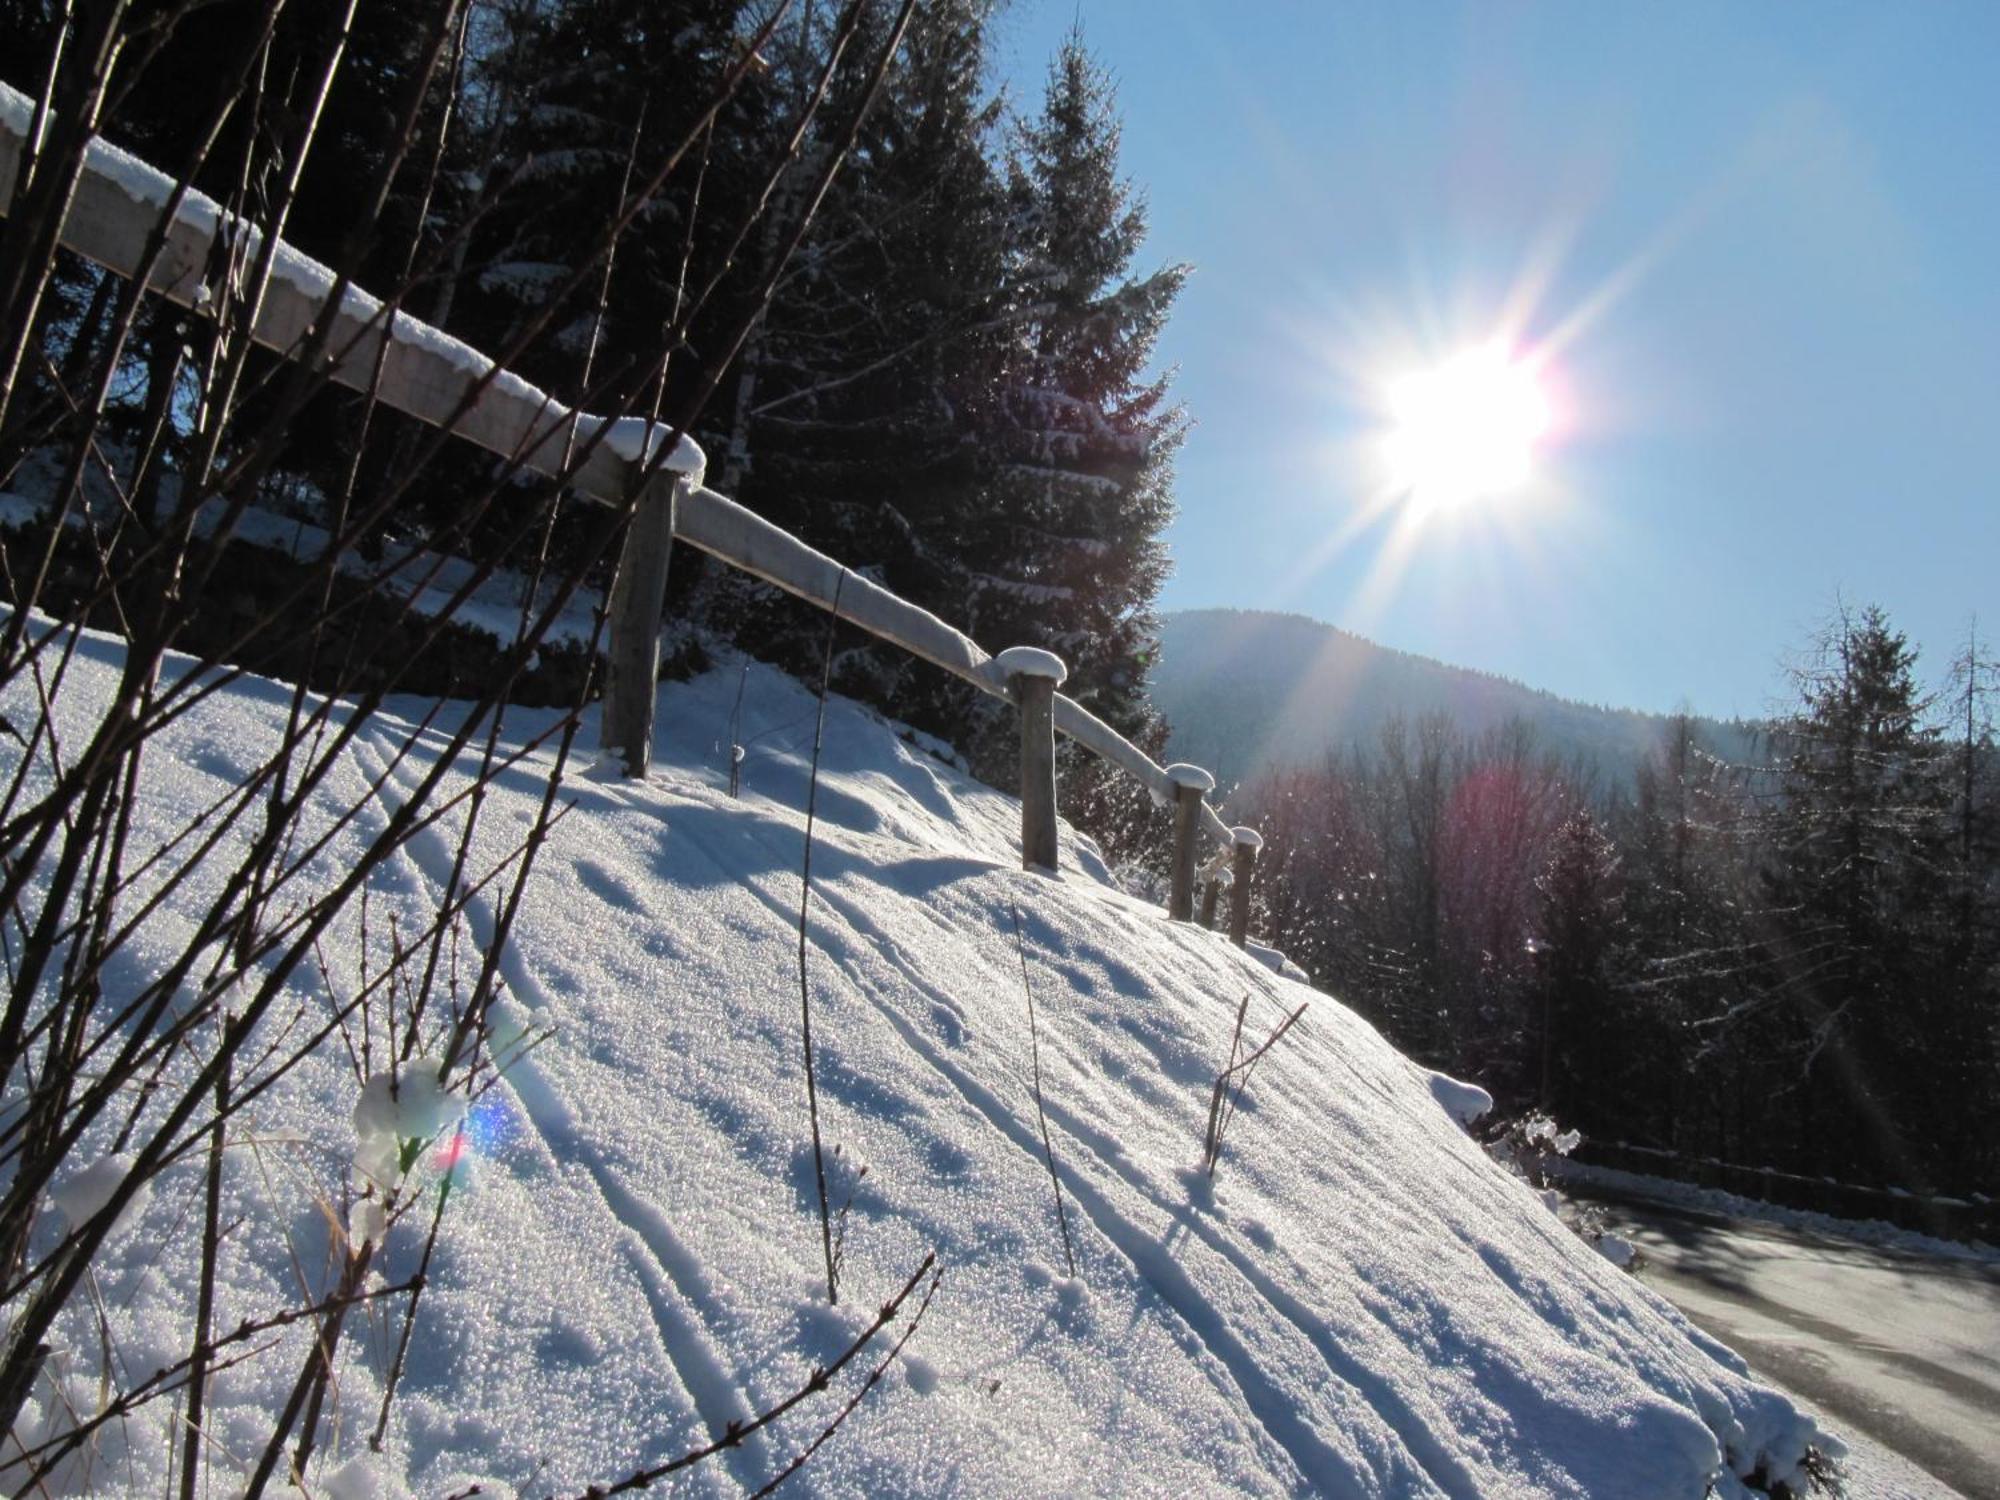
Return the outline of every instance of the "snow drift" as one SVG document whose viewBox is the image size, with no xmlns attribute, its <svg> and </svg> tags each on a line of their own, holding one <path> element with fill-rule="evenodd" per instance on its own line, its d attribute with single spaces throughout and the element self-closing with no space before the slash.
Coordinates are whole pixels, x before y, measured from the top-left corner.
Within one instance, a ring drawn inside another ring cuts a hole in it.
<svg viewBox="0 0 2000 1500">
<path fill-rule="evenodd" d="M 735 667 L 662 691 L 655 775 L 645 784 L 574 775 L 504 968 L 509 1026 L 546 1038 L 476 1103 L 399 1395 L 379 1455 L 368 1449 L 395 1325 L 381 1313 L 349 1333 L 329 1429 L 307 1477 L 316 1494 L 567 1493 L 673 1455 L 764 1409 L 847 1343 L 933 1248 L 943 1281 L 898 1366 L 786 1489 L 826 1495 L 1243 1495 L 1696 1497 L 1800 1478 L 1814 1426 L 1719 1346 L 1565 1230 L 1535 1193 L 1494 1165 L 1458 1123 L 1480 1099 L 1412 1065 L 1336 1001 L 1116 890 L 1088 843 L 1065 830 L 1060 878 L 1018 869 L 1018 807 L 852 703 L 830 703 L 817 803 L 809 961 L 831 1200 L 843 1213 L 843 1305 L 827 1307 L 801 1066 L 795 925 L 813 698 L 783 675 L 752 667 L 742 708 L 742 797 L 727 796 Z M 341 1049 L 329 1047 L 264 1100 L 231 1153 L 218 1324 L 257 1316 L 325 1288 L 324 1250 L 356 1162 L 396 1135 Z M 99 1270 L 116 1384 L 183 1355 L 199 1166 L 170 1169 Z M 161 840 L 261 759 L 283 721 L 290 689 L 251 681 L 218 695 L 167 732 L 137 810 L 139 837 Z M 278 1348 L 218 1375 L 208 1421 L 219 1455 L 254 1453 L 299 1366 L 306 1330 L 293 1328 Z M 681 1492 L 724 1495 L 764 1485 L 829 1421 L 852 1380 L 679 1480 Z M 1253 1044 L 1303 1000 L 1306 1016 L 1258 1065 L 1212 1182 L 1196 1172 L 1211 1088 L 1246 993 Z M 110 1492 L 165 1492 L 169 1413 L 156 1405 L 112 1430 L 63 1482 Z M 74 1307 L 23 1428 L 29 1438 L 98 1399 L 96 1314 Z M 375 821 L 422 769 L 388 754 L 429 705 L 401 702 L 361 732 L 351 766 L 322 793 L 330 813 L 390 769 Z M 449 843 L 433 831 L 370 897 L 375 935 L 426 921 L 448 872 Z M 504 777 L 482 813 L 481 846 L 500 851 L 527 825 L 551 756 L 537 751 Z M 1016 909 L 1038 1019 L 1042 1094 L 1079 1271 L 1069 1279 L 1035 1108 Z M 108 694 L 118 643 L 87 636 L 57 713 L 74 737 Z M 386 1276 L 409 1275 L 422 1229 L 408 1218 L 387 1231 Z M 78 1152 L 72 1210 L 113 1141 Z M 550 716 L 512 711 L 503 738 L 525 742 Z M 0 706 L 14 724 L 33 722 L 33 696 L 17 689 Z M 318 975 L 299 975 L 303 1013 L 326 1007 Z M 359 935 L 329 965 L 352 973 Z"/>
</svg>

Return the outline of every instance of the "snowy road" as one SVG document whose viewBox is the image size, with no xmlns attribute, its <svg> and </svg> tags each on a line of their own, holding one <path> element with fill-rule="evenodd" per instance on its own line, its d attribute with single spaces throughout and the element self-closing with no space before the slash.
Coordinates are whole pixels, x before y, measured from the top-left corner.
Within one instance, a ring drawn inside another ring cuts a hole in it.
<svg viewBox="0 0 2000 1500">
<path fill-rule="evenodd" d="M 1692 1209 L 1631 1201 L 1601 1201 L 1613 1228 L 1637 1243 L 1647 1258 L 1640 1276 L 1706 1330 L 1738 1350 L 1759 1373 L 1801 1393 L 1841 1422 L 1916 1463 L 1969 1498 L 2000 1500 L 2000 1267 L 1989 1262 L 1945 1260 Z"/>
</svg>

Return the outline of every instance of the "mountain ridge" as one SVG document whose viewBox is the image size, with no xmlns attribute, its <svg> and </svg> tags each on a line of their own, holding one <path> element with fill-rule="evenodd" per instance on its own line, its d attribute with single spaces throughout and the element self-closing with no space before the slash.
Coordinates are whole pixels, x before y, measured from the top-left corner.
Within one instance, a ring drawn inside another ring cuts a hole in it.
<svg viewBox="0 0 2000 1500">
<path fill-rule="evenodd" d="M 1371 749 L 1385 724 L 1398 715 L 1410 721 L 1430 713 L 1445 712 L 1470 737 L 1518 720 L 1531 724 L 1544 746 L 1621 783 L 1658 743 L 1674 715 L 1579 702 L 1501 675 L 1459 666 L 1379 643 L 1302 613 L 1209 607 L 1162 615 L 1160 647 L 1151 675 L 1150 698 L 1170 724 L 1169 754 L 1210 767 L 1224 786 L 1250 779 L 1260 771 L 1315 762 L 1326 754 Z M 1754 741 L 1755 725 L 1691 714 L 1701 738 L 1725 758 L 1746 758 Z"/>
</svg>

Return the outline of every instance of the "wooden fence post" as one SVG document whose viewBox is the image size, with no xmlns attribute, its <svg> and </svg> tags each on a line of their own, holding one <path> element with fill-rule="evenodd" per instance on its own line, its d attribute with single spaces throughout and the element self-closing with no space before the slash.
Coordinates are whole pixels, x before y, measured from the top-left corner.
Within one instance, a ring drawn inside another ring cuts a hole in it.
<svg viewBox="0 0 2000 1500">
<path fill-rule="evenodd" d="M 1174 850 L 1168 915 L 1174 921 L 1191 921 L 1194 913 L 1193 892 L 1204 795 L 1215 787 L 1213 775 L 1201 768 L 1183 762 L 1167 766 L 1166 773 L 1174 786 L 1175 802 Z"/>
<path fill-rule="evenodd" d="M 670 471 L 660 471 L 646 481 L 627 532 L 608 606 L 608 643 L 606 681 L 601 708 L 600 746 L 622 760 L 627 777 L 643 778 L 649 770 L 658 684 L 660 627 L 678 496 L 691 481 Z"/>
<path fill-rule="evenodd" d="M 1232 830 L 1233 858 L 1232 900 L 1229 933 L 1231 941 L 1238 947 L 1246 947 L 1249 923 L 1249 903 L 1254 865 L 1263 841 L 1256 830 L 1246 826 L 1239 826 Z"/>
<path fill-rule="evenodd" d="M 1020 712 L 1021 738 L 1022 867 L 1055 871 L 1059 866 L 1056 799 L 1053 713 L 1054 693 L 1068 675 L 1065 664 L 1052 653 L 1034 647 L 1013 647 L 1001 652 L 996 659 Z"/>
<path fill-rule="evenodd" d="M 1203 882 L 1202 890 L 1200 925 L 1212 931 L 1215 927 L 1219 897 L 1222 884 L 1220 873 L 1216 872 Z"/>
</svg>

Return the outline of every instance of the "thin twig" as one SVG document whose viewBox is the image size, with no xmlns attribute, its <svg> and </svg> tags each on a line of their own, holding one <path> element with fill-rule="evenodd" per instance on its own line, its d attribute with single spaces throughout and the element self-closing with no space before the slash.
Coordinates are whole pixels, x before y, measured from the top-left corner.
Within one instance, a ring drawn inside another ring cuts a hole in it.
<svg viewBox="0 0 2000 1500">
<path fill-rule="evenodd" d="M 807 960 L 811 854 L 816 811 L 817 783 L 834 646 L 839 623 L 839 604 L 846 573 L 844 566 L 836 582 L 824 655 L 809 782 L 805 824 L 797 956 L 805 1074 L 829 1303 L 839 1303 L 818 1105 Z"/>
<path fill-rule="evenodd" d="M 1043 1104 L 1039 1059 L 1038 1026 L 1027 964 L 1021 920 L 1017 905 L 1009 902 L 1030 1023 L 1033 1094 L 1048 1169 L 1053 1189 L 1057 1217 L 1063 1243 L 1069 1277 L 1076 1278 L 1077 1272 L 1071 1236 Z"/>
<path fill-rule="evenodd" d="M 1232 1042 L 1231 1063 L 1217 1077 L 1211 1099 L 1208 1131 L 1205 1143 L 1204 1172 L 1213 1178 L 1227 1130 L 1238 1108 L 1256 1065 L 1302 1016 L 1307 1006 L 1304 1002 L 1281 1022 L 1261 1046 L 1240 1061 L 1235 1059 L 1249 998 L 1246 992 L 1237 1016 L 1236 1037 Z"/>
<path fill-rule="evenodd" d="M 908 1325 L 881 1361 L 877 1363 L 854 1393 L 822 1431 L 781 1471 L 751 1496 L 749 1500 L 763 1500 L 795 1473 L 831 1438 L 877 1384 L 917 1331 L 942 1278 L 942 1267 L 934 1270 L 921 1302 Z"/>
<path fill-rule="evenodd" d="M 637 1471 L 607 1487 L 591 1486 L 582 1493 L 581 1500 L 602 1500 L 613 1495 L 646 1489 L 662 1478 L 740 1445 L 749 1437 L 778 1419 L 810 1396 L 826 1389 L 832 1378 L 856 1358 L 863 1348 L 900 1313 L 901 1308 L 927 1274 L 932 1272 L 932 1291 L 942 1274 L 932 1250 L 896 1295 L 883 1305 L 874 1320 L 830 1365 L 813 1368 L 805 1382 L 788 1396 L 748 1422 L 730 1421 L 722 1436 L 660 1465 Z M 923 1304 L 927 1309 L 931 1296 L 927 1291 Z"/>
</svg>

